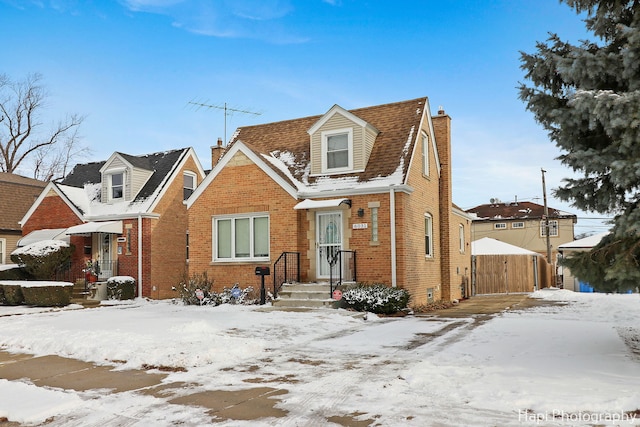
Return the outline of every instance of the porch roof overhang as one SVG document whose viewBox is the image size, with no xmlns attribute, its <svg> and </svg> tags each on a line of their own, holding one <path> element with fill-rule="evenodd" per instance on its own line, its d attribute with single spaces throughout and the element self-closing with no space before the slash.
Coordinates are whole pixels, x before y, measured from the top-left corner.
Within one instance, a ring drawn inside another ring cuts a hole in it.
<svg viewBox="0 0 640 427">
<path fill-rule="evenodd" d="M 97 233 L 122 234 L 123 230 L 123 225 L 122 221 L 111 221 L 95 222 L 91 221 L 93 222 L 89 222 L 71 227 L 66 230 L 66 235 L 76 235 Z"/>
<path fill-rule="evenodd" d="M 347 198 L 341 198 L 337 199 L 321 200 L 306 199 L 300 202 L 293 207 L 297 210 L 304 209 L 314 209 L 335 207 L 339 207 L 342 205 L 346 205 L 347 207 L 351 207 L 351 200 Z"/>
<path fill-rule="evenodd" d="M 35 230 L 18 240 L 17 245 L 19 247 L 23 247 L 28 245 L 34 243 L 45 240 L 60 240 L 69 243 L 69 238 L 66 234 L 66 228 L 60 228 L 58 229 L 47 229 Z"/>
</svg>

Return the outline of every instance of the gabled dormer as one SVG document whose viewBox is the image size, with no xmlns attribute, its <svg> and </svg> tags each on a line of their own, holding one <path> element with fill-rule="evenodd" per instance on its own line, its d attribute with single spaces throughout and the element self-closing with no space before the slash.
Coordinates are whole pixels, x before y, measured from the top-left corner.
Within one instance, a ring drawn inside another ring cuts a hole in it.
<svg viewBox="0 0 640 427">
<path fill-rule="evenodd" d="M 348 111 L 335 104 L 331 109 L 318 120 L 308 131 L 310 138 L 311 176 L 353 173 L 364 171 L 377 136 L 380 132 L 375 127 Z"/>
<path fill-rule="evenodd" d="M 148 159 L 126 155 L 126 154 L 115 152 L 105 163 L 100 170 L 101 176 L 101 199 L 103 203 L 113 203 L 133 200 L 154 172 L 149 164 Z"/>
</svg>

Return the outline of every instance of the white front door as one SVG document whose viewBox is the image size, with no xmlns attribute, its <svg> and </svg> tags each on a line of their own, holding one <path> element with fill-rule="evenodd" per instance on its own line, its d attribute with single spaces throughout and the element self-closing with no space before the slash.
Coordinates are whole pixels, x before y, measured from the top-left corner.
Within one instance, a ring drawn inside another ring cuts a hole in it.
<svg viewBox="0 0 640 427">
<path fill-rule="evenodd" d="M 100 259 L 99 259 L 100 271 L 99 278 L 108 278 L 113 276 L 113 266 L 112 241 L 112 234 L 106 233 L 102 233 L 99 235 L 100 243 Z"/>
<path fill-rule="evenodd" d="M 317 278 L 329 278 L 330 274 L 330 266 L 329 261 L 337 251 L 342 249 L 342 243 L 343 239 L 342 230 L 342 216 L 341 212 L 317 212 L 316 217 L 317 264 Z"/>
</svg>

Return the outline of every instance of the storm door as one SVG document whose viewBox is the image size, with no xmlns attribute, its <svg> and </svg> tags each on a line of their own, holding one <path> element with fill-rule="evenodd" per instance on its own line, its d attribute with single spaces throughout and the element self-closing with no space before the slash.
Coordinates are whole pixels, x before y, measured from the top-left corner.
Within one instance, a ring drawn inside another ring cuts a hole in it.
<svg viewBox="0 0 640 427">
<path fill-rule="evenodd" d="M 112 250 L 112 234 L 108 233 L 99 233 L 100 246 L 100 252 L 99 263 L 100 269 L 99 278 L 108 278 L 114 276 L 114 262 Z"/>
<path fill-rule="evenodd" d="M 330 274 L 330 261 L 336 252 L 342 249 L 342 243 L 343 239 L 342 230 L 342 216 L 341 212 L 317 212 L 316 217 L 317 267 L 317 278 L 329 278 Z"/>
</svg>

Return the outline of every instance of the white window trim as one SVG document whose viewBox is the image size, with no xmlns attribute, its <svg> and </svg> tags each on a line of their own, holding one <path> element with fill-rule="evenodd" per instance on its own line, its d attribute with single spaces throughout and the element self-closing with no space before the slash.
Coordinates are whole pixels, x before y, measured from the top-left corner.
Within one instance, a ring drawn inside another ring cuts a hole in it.
<svg viewBox="0 0 640 427">
<path fill-rule="evenodd" d="M 270 261 L 270 246 L 269 249 L 269 254 L 264 257 L 257 257 L 253 256 L 254 246 L 253 248 L 254 228 L 254 218 L 259 218 L 266 217 L 268 221 L 267 226 L 267 238 L 270 243 L 270 227 L 271 223 L 269 214 L 265 212 L 255 213 L 236 215 L 232 215 L 214 216 L 212 219 L 212 242 L 213 262 L 242 262 L 265 261 Z M 250 237 L 251 241 L 250 248 L 251 255 L 248 257 L 235 257 L 235 223 L 233 220 L 249 218 L 250 230 Z M 231 252 L 232 256 L 229 258 L 222 258 L 218 257 L 217 230 L 217 222 L 221 220 L 232 220 L 231 242 Z"/>
<path fill-rule="evenodd" d="M 464 226 L 463 224 L 459 224 L 459 249 L 460 253 L 465 253 L 465 233 Z"/>
<path fill-rule="evenodd" d="M 193 188 L 191 188 L 192 192 L 191 193 L 192 195 L 195 191 L 198 185 L 197 178 L 197 174 L 191 171 L 187 170 L 183 171 L 183 194 L 184 196 L 184 191 L 187 187 L 184 186 L 184 176 L 189 176 L 193 178 Z"/>
<path fill-rule="evenodd" d="M 7 255 L 6 250 L 7 250 L 6 239 L 4 238 L 0 238 L 0 264 L 6 264 Z"/>
<path fill-rule="evenodd" d="M 514 229 L 524 229 L 525 227 L 524 222 L 520 221 L 518 222 L 513 222 L 511 228 Z"/>
<path fill-rule="evenodd" d="M 126 199 L 127 177 L 126 168 L 119 169 L 113 169 L 109 170 L 104 173 L 107 179 L 107 198 L 109 202 L 117 201 L 121 201 Z M 117 174 L 122 174 L 122 198 L 114 198 L 113 195 L 112 177 Z"/>
<path fill-rule="evenodd" d="M 550 232 L 550 237 L 557 237 L 559 234 L 559 221 L 557 220 L 549 220 L 549 228 L 552 232 L 551 234 Z M 540 224 L 540 236 L 542 237 L 546 237 L 546 221 L 541 219 Z M 555 223 L 555 226 L 551 225 Z"/>
<path fill-rule="evenodd" d="M 425 244 L 425 252 L 428 250 L 428 253 L 425 254 L 425 258 L 434 258 L 433 225 L 433 216 L 428 213 L 424 213 L 425 221 L 425 237 L 429 235 L 429 247 L 427 248 Z"/>
<path fill-rule="evenodd" d="M 427 134 L 423 132 L 422 135 L 422 152 L 423 170 L 423 174 L 428 177 L 429 175 L 429 139 Z"/>
<path fill-rule="evenodd" d="M 321 169 L 323 173 L 345 173 L 353 171 L 353 158 L 354 154 L 353 149 L 353 128 L 343 128 L 334 130 L 324 131 L 321 134 Z M 328 137 L 341 134 L 347 134 L 348 138 L 348 163 L 347 167 L 337 168 L 328 168 L 327 161 L 327 153 L 328 147 L 327 145 Z"/>
<path fill-rule="evenodd" d="M 494 229 L 501 230 L 507 229 L 507 227 L 506 223 L 494 223 Z"/>
</svg>

